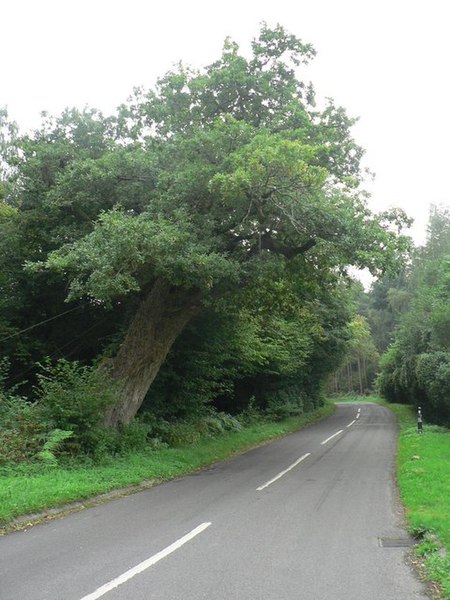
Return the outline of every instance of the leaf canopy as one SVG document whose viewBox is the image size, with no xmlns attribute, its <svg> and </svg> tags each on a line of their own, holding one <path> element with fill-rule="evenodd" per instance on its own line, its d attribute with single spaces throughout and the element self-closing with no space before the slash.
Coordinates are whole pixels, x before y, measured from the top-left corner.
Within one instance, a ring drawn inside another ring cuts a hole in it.
<svg viewBox="0 0 450 600">
<path fill-rule="evenodd" d="M 205 291 L 245 281 L 254 266 L 276 256 L 295 263 L 309 262 L 316 268 L 345 270 L 348 265 L 367 267 L 374 272 L 394 267 L 408 249 L 408 241 L 398 233 L 408 221 L 403 213 L 374 215 L 367 209 L 364 193 L 360 191 L 362 151 L 351 136 L 352 119 L 330 101 L 323 111 L 316 110 L 313 87 L 298 76 L 315 54 L 314 49 L 279 26 L 271 30 L 263 24 L 259 38 L 253 41 L 251 58 L 242 57 L 236 44 L 227 39 L 220 59 L 198 72 L 180 65 L 160 79 L 154 91 L 137 90 L 115 117 L 105 117 L 96 110 L 68 110 L 58 119 L 47 118 L 40 130 L 22 139 L 20 157 L 16 162 L 16 186 L 9 200 L 21 208 L 23 235 L 33 238 L 33 252 L 27 257 L 31 272 L 41 265 L 65 274 L 70 283 L 69 299 L 84 295 L 106 302 L 147 287 L 155 278 L 163 276 L 175 286 L 196 287 Z"/>
</svg>

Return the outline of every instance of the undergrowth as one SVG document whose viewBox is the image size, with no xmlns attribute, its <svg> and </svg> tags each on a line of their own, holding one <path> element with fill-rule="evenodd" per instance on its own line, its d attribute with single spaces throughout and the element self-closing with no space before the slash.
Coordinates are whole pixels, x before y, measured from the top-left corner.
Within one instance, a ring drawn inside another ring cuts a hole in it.
<svg viewBox="0 0 450 600">
<path fill-rule="evenodd" d="M 334 405 L 327 404 L 310 413 L 276 422 L 265 420 L 259 416 L 256 420 L 243 423 L 228 415 L 209 416 L 198 422 L 160 425 L 159 438 L 153 438 L 152 444 L 115 455 L 106 454 L 100 458 L 86 455 L 81 457 L 67 456 L 60 458 L 60 464 L 55 465 L 41 461 L 30 461 L 15 465 L 3 465 L 0 469 L 0 526 L 6 526 L 19 516 L 65 505 L 70 502 L 82 500 L 116 489 L 138 484 L 147 480 L 168 480 L 188 473 L 300 428 L 326 417 L 334 411 Z M 170 440 L 174 447 L 167 446 Z"/>
</svg>

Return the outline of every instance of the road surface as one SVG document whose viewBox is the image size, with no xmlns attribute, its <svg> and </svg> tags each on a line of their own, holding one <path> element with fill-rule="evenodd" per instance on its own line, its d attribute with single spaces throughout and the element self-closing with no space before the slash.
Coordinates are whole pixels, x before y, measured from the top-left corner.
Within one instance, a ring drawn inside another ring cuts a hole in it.
<svg viewBox="0 0 450 600">
<path fill-rule="evenodd" d="M 264 600 L 410 600 L 426 598 L 424 590 L 405 561 L 407 535 L 402 525 L 402 514 L 394 481 L 396 430 L 394 415 L 385 408 L 370 404 L 341 404 L 330 418 L 308 428 L 192 475 L 10 535 L 0 538 L 0 600 Z"/>
</svg>

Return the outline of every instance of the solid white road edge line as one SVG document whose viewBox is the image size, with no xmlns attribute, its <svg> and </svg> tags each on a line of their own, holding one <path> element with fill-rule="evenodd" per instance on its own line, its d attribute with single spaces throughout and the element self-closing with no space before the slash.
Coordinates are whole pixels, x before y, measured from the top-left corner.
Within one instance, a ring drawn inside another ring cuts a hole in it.
<svg viewBox="0 0 450 600">
<path fill-rule="evenodd" d="M 344 431 L 342 430 L 340 430 L 325 440 L 321 442 L 321 445 L 324 445 L 329 441 Z"/>
<path fill-rule="evenodd" d="M 356 421 L 356 419 L 354 420 L 350 423 L 347 425 L 347 428 L 351 427 Z"/>
<path fill-rule="evenodd" d="M 256 491 L 260 491 L 264 489 L 279 479 L 288 472 L 295 467 L 301 462 L 311 455 L 311 453 L 307 453 L 301 457 L 286 469 L 269 481 L 257 488 L 256 487 Z"/>
<path fill-rule="evenodd" d="M 127 571 L 121 575 L 100 587 L 95 591 L 82 598 L 81 600 L 96 600 L 110 591 L 116 588 L 138 574 L 142 572 L 169 555 L 199 534 L 212 524 L 209 522 L 205 522 L 200 525 L 187 534 L 156 554 Z"/>
</svg>

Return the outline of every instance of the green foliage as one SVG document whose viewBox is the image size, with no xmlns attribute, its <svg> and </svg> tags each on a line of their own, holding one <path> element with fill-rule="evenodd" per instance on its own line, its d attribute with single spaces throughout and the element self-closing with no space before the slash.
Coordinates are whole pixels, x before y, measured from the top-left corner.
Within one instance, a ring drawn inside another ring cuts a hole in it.
<svg viewBox="0 0 450 600">
<path fill-rule="evenodd" d="M 417 358 L 415 373 L 418 384 L 424 391 L 434 414 L 439 414 L 450 422 L 450 352 L 437 351 L 438 352 L 420 354 Z"/>
<path fill-rule="evenodd" d="M 311 398 L 305 397 L 303 386 L 294 380 L 290 386 L 286 385 L 274 391 L 269 397 L 264 414 L 269 420 L 280 421 L 290 417 L 297 416 L 310 412 L 312 408 L 312 402 Z"/>
<path fill-rule="evenodd" d="M 108 377 L 106 371 L 83 366 L 76 362 L 61 360 L 54 364 L 47 360 L 41 367 L 41 372 L 38 377 L 37 402 L 32 403 L 10 391 L 1 389 L 1 380 L 6 378 L 6 364 L 0 371 L 0 465 L 12 465 L 37 460 L 50 467 L 58 466 L 60 457 L 65 460 L 72 456 L 89 456 L 96 461 L 131 451 L 159 446 L 158 432 L 154 432 L 154 424 L 135 421 L 117 431 L 104 427 L 102 423 L 105 408 L 114 402 L 117 390 Z"/>
<path fill-rule="evenodd" d="M 40 451 L 47 435 L 48 425 L 43 419 L 36 407 L 25 399 L 21 397 L 12 395 L 7 392 L 0 391 L 0 465 L 11 463 L 18 463 L 32 458 Z"/>
<path fill-rule="evenodd" d="M 6 386 L 10 365 L 8 360 L 4 358 L 0 360 L 0 465 L 11 463 L 18 463 L 32 458 L 42 448 L 49 425 L 43 419 L 36 405 L 29 402 L 23 397 L 18 395 L 14 388 L 10 389 Z"/>
<path fill-rule="evenodd" d="M 307 289 L 301 272 L 296 275 L 286 270 L 284 265 L 267 261 L 265 265 L 260 265 L 252 281 L 253 285 L 226 295 L 210 304 L 186 329 L 179 337 L 148 394 L 143 410 L 171 420 L 175 417 L 185 419 L 190 415 L 201 415 L 207 404 L 212 404 L 218 409 L 235 415 L 247 410 L 250 401 L 258 411 L 264 412 L 270 405 L 274 415 L 300 414 L 319 404 L 322 384 L 329 372 L 335 368 L 347 336 L 346 322 L 349 315 L 348 292 L 345 286 L 330 278 L 328 285 L 321 288 L 310 279 Z M 289 406 L 285 409 L 281 407 L 283 403 Z"/>
<path fill-rule="evenodd" d="M 394 344 L 384 353 L 380 359 L 380 371 L 377 378 L 376 385 L 380 394 L 390 402 L 397 402 L 402 403 L 407 402 L 407 398 L 403 398 L 401 392 L 396 383 L 400 378 L 399 368 L 401 367 L 401 360 L 399 360 L 399 354 L 397 346 Z"/>
<path fill-rule="evenodd" d="M 56 456 L 56 452 L 61 450 L 62 443 L 73 436 L 73 431 L 66 431 L 58 429 L 54 429 L 49 433 L 41 451 L 36 454 L 36 457 L 47 465 L 55 467 L 59 464 Z"/>
<path fill-rule="evenodd" d="M 255 253 L 266 251 L 292 258 L 307 243 L 318 246 L 310 255 L 315 264 L 345 268 L 348 262 L 377 271 L 398 260 L 407 248 L 407 240 L 396 234 L 408 220 L 398 212 L 370 215 L 362 195 L 354 191 L 361 177 L 359 161 L 363 153 L 350 136 L 351 119 L 331 102 L 322 113 L 314 109 L 313 91 L 295 77 L 295 65 L 308 62 L 314 56 L 314 49 L 279 27 L 272 30 L 263 25 L 259 39 L 254 41 L 252 59 L 241 56 L 237 45 L 228 40 L 220 59 L 200 73 L 181 67 L 160 79 L 156 91 L 141 91 L 113 117 L 106 118 L 95 110 L 67 111 L 57 119 L 48 119 L 39 132 L 19 140 L 21 149 L 16 190 L 27 210 L 20 214 L 23 236 L 33 231 L 39 244 L 29 249 L 28 264 L 44 264 L 70 280 L 70 298 L 87 295 L 103 300 L 137 292 L 142 284 L 162 274 L 176 285 L 209 289 L 230 276 L 239 262 L 248 263 Z"/>
<path fill-rule="evenodd" d="M 177 214 L 172 222 L 163 218 L 153 220 L 151 215 L 142 212 L 138 217 L 117 208 L 100 216 L 97 228 L 78 243 L 63 246 L 61 250 L 50 253 L 47 266 L 62 272 L 78 272 L 71 284 L 68 299 L 74 299 L 83 295 L 89 295 L 103 301 L 140 290 L 140 282 L 148 283 L 150 267 L 152 277 L 163 277 L 174 285 L 183 285 L 207 290 L 222 279 L 236 280 L 238 276 L 238 265 L 217 253 L 210 250 L 204 244 L 194 241 L 193 232 L 181 213 Z M 40 264 L 32 264 L 28 266 L 32 270 L 39 268 Z"/>
<path fill-rule="evenodd" d="M 206 417 L 205 421 L 211 436 L 220 435 L 226 432 L 241 431 L 243 427 L 240 420 L 226 413 L 222 412 L 214 412 L 208 417 Z"/>
<path fill-rule="evenodd" d="M 153 434 L 164 444 L 170 447 L 178 447 L 190 444 L 196 444 L 205 439 L 217 437 L 227 432 L 236 432 L 242 430 L 242 425 L 238 419 L 222 412 L 211 412 L 210 414 L 194 420 L 184 421 L 180 420 L 172 422 L 161 420 L 158 421 L 153 430 Z"/>
<path fill-rule="evenodd" d="M 342 364 L 329 380 L 328 388 L 331 393 L 352 392 L 358 391 L 361 395 L 367 392 L 371 388 L 377 369 L 379 356 L 373 340 L 367 320 L 362 315 L 357 315 L 348 325 L 348 335 L 344 354 Z"/>
<path fill-rule="evenodd" d="M 409 220 L 400 210 L 372 215 L 360 186 L 364 174 L 360 164 L 363 152 L 351 136 L 354 120 L 330 100 L 323 111 L 316 108 L 313 88 L 297 77 L 297 66 L 307 64 L 316 55 L 313 48 L 279 26 L 271 29 L 264 24 L 248 58 L 228 39 L 219 58 L 200 72 L 180 65 L 159 80 L 154 90 L 138 89 L 114 116 L 106 117 L 94 109 L 66 110 L 57 118 L 45 116 L 41 128 L 20 137 L 2 112 L 0 152 L 8 167 L 2 180 L 0 207 L 0 335 L 8 338 L 4 353 L 12 359 L 14 376 L 30 375 L 27 391 L 37 399 L 45 421 L 53 428 L 74 432 L 64 447 L 91 453 L 120 451 L 123 438 L 101 428 L 102 412 L 120 397 L 99 370 L 79 366 L 92 364 L 105 353 L 113 357 L 139 307 L 161 280 L 174 298 L 198 295 L 192 314 L 204 311 L 177 342 L 146 401 L 153 414 L 167 418 L 199 416 L 208 404 L 233 415 L 246 409 L 252 396 L 259 410 L 271 410 L 273 415 L 292 414 L 319 404 L 322 384 L 336 366 L 350 334 L 346 324 L 351 317 L 345 275 L 350 264 L 368 268 L 374 273 L 400 268 L 406 257 L 410 242 L 402 233 Z M 35 387 L 35 363 L 44 357 L 65 358 L 53 367 L 46 363 Z M 129 436 L 139 444 L 153 433 L 142 428 Z M 78 304 L 68 315 L 65 302 L 77 300 Z M 446 318 L 443 306 L 435 318 L 442 324 Z M 167 310 L 163 318 L 175 321 L 178 315 Z M 173 343 L 155 337 L 155 346 Z"/>
<path fill-rule="evenodd" d="M 403 271 L 396 276 L 387 276 L 375 281 L 372 285 L 369 293 L 363 296 L 364 305 L 359 307 L 359 311 L 368 321 L 375 346 L 380 353 L 385 352 L 394 339 L 395 331 L 403 314 L 407 312 L 412 297 L 412 293 L 409 289 L 407 278 L 407 272 Z"/>
<path fill-rule="evenodd" d="M 378 385 L 381 392 L 388 400 L 421 405 L 425 419 L 432 422 L 447 424 L 450 422 L 450 358 L 449 349 L 450 331 L 449 327 L 450 271 L 450 211 L 431 209 L 429 236 L 426 246 L 417 253 L 411 271 L 408 282 L 412 299 L 408 304 L 408 309 L 402 315 L 394 343 L 382 358 Z"/>
<path fill-rule="evenodd" d="M 87 444 L 81 449 L 96 463 L 106 460 L 111 457 L 124 455 L 128 452 L 141 451 L 159 447 L 160 445 L 160 440 L 154 432 L 151 424 L 136 419 L 129 424 L 121 426 L 118 430 L 101 426 L 94 427 L 91 434 L 87 440 Z"/>
<path fill-rule="evenodd" d="M 38 376 L 38 384 L 36 392 L 40 411 L 44 420 L 52 425 L 52 429 L 56 429 L 72 433 L 71 443 L 73 451 L 95 452 L 96 447 L 99 442 L 101 426 L 105 409 L 113 404 L 116 399 L 117 390 L 105 370 L 80 365 L 77 361 L 72 362 L 62 359 L 53 364 L 48 360 L 41 365 L 41 372 Z"/>
<path fill-rule="evenodd" d="M 0 469 L 0 526 L 9 524 L 15 517 L 85 499 L 116 489 L 144 482 L 144 486 L 152 485 L 157 481 L 172 479 L 186 474 L 249 449 L 263 442 L 296 430 L 329 415 L 334 407 L 329 404 L 317 411 L 308 415 L 278 423 L 264 422 L 254 423 L 237 431 L 230 431 L 223 435 L 207 438 L 197 444 L 180 448 L 169 448 L 161 447 L 150 450 L 130 452 L 122 456 L 106 457 L 99 463 L 88 462 L 84 459 L 54 468 L 48 468 L 41 464 L 25 465 L 20 468 Z"/>
<path fill-rule="evenodd" d="M 7 109 L 3 107 L 0 107 L 0 203 L 3 199 L 3 197 L 7 192 L 7 182 L 8 176 L 10 176 L 17 158 L 18 150 L 16 142 L 18 135 L 18 128 L 16 123 L 9 120 Z"/>
</svg>

